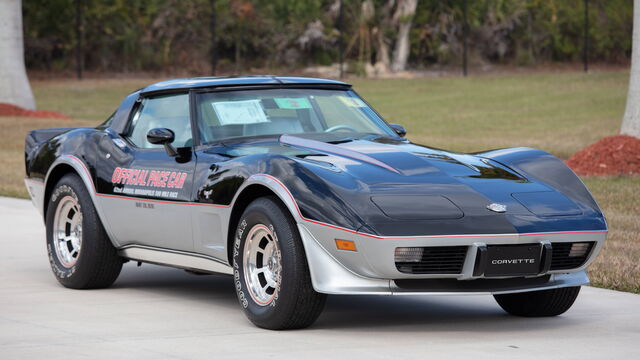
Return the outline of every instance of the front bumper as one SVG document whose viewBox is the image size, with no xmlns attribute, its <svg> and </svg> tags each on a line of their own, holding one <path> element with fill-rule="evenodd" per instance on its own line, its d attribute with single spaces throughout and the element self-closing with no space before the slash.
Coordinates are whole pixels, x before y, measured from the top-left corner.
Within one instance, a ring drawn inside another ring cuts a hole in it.
<svg viewBox="0 0 640 360">
<path fill-rule="evenodd" d="M 352 233 L 318 224 L 304 222 L 298 225 L 306 251 L 314 287 L 318 292 L 332 294 L 414 294 L 509 293 L 584 285 L 590 283 L 585 270 L 600 250 L 606 237 L 606 232 L 574 232 L 552 233 L 410 237 L 374 237 L 364 234 Z M 535 277 L 485 278 L 481 275 L 473 275 L 478 250 L 488 245 L 575 242 L 593 242 L 594 246 L 585 262 L 577 268 L 558 271 L 550 271 Z M 432 247 L 434 246 L 467 246 L 467 251 L 462 270 L 455 274 L 410 274 L 401 272 L 397 269 L 394 258 L 395 247 Z M 335 245 L 335 239 L 351 240 L 355 242 L 357 251 L 348 251 L 338 250 Z"/>
</svg>

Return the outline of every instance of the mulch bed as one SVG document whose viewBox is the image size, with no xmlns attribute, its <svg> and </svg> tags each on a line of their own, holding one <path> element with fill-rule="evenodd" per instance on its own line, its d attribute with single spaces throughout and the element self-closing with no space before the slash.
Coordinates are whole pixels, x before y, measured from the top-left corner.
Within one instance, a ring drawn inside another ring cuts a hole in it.
<svg viewBox="0 0 640 360">
<path fill-rule="evenodd" d="M 0 116 L 18 116 L 25 117 L 48 118 L 67 119 L 71 119 L 71 117 L 54 111 L 40 110 L 31 110 L 25 109 L 21 107 L 6 103 L 0 103 Z"/>
<path fill-rule="evenodd" d="M 566 161 L 567 165 L 580 175 L 604 176 L 611 175 L 640 174 L 640 138 L 623 135 L 617 135 L 603 138 L 597 142 L 574 154 Z"/>
</svg>

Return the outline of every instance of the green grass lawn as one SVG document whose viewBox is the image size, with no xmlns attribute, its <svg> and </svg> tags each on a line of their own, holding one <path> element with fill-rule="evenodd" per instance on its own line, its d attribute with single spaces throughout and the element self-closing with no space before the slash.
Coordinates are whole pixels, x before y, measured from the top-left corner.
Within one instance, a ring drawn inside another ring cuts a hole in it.
<svg viewBox="0 0 640 360">
<path fill-rule="evenodd" d="M 598 72 L 590 74 L 572 73 L 489 75 L 466 78 L 453 77 L 387 80 L 353 80 L 354 88 L 390 122 L 400 123 L 408 129 L 408 137 L 414 142 L 435 147 L 467 152 L 514 146 L 532 146 L 552 153 L 564 159 L 600 138 L 618 133 L 624 109 L 628 79 L 628 72 Z M 0 117 L 0 134 L 5 141 L 0 146 L 1 171 L 0 195 L 23 197 L 27 196 L 23 183 L 23 139 L 29 129 L 43 127 L 83 126 L 100 123 L 114 111 L 126 94 L 157 80 L 146 79 L 108 80 L 66 80 L 34 81 L 32 85 L 39 109 L 59 111 L 70 116 L 75 120 L 55 120 Z M 611 229 L 609 239 L 601 255 L 591 269 L 592 281 L 598 286 L 640 293 L 640 266 L 637 260 L 640 256 L 640 207 L 638 203 L 640 191 L 640 176 L 613 178 L 588 178 L 584 179 L 605 212 Z"/>
<path fill-rule="evenodd" d="M 617 134 L 624 108 L 628 78 L 628 72 L 605 72 L 592 74 L 574 73 L 481 76 L 466 78 L 457 77 L 385 80 L 353 80 L 354 88 L 390 122 L 400 123 L 408 129 L 408 137 L 415 142 L 458 151 L 475 151 L 508 146 L 531 146 L 546 150 L 564 159 L 603 136 Z M 113 112 L 125 95 L 156 80 L 149 79 L 115 80 L 77 80 L 37 81 L 32 84 L 39 108 L 61 112 L 79 120 L 102 121 Z"/>
<path fill-rule="evenodd" d="M 608 222 L 609 230 L 608 238 L 600 254 L 589 270 L 592 284 L 596 286 L 631 292 L 640 293 L 640 246 L 640 180 L 640 176 L 630 177 L 600 178 L 596 177 L 583 179 L 604 212 Z"/>
<path fill-rule="evenodd" d="M 60 112 L 70 116 L 75 119 L 94 121 L 98 123 L 107 119 L 119 105 L 126 95 L 151 83 L 162 80 L 163 79 L 139 79 L 127 80 L 119 79 L 113 80 L 102 79 L 98 80 L 85 80 L 81 81 L 71 80 L 35 81 L 31 83 L 38 108 Z"/>
<path fill-rule="evenodd" d="M 466 78 L 436 78 L 409 80 L 360 80 L 354 82 L 355 88 L 362 95 L 390 122 L 396 122 L 405 126 L 411 139 L 415 142 L 442 148 L 468 152 L 500 147 L 531 146 L 548 151 L 562 158 L 567 157 L 604 136 L 618 133 L 624 108 L 628 83 L 628 72 L 611 72 L 593 74 L 573 73 L 486 76 Z"/>
</svg>

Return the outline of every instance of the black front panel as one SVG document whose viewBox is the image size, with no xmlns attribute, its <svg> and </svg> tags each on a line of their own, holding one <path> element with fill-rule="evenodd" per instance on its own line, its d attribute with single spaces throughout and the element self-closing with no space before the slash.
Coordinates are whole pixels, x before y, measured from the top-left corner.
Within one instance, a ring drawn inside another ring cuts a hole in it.
<svg viewBox="0 0 640 360">
<path fill-rule="evenodd" d="M 594 244 L 594 242 L 578 242 L 574 243 L 571 242 L 567 243 L 552 243 L 553 252 L 552 257 L 551 270 L 561 270 L 574 269 L 580 267 L 585 263 L 591 252 Z"/>
<path fill-rule="evenodd" d="M 424 247 L 402 248 L 396 249 L 395 260 L 396 267 L 401 273 L 418 274 L 461 274 L 468 248 L 467 246 L 445 246 L 443 247 Z"/>
<path fill-rule="evenodd" d="M 550 275 L 546 275 L 532 278 L 519 277 L 502 279 L 484 279 L 466 280 L 462 281 L 455 279 L 398 279 L 393 281 L 400 291 L 404 291 L 413 292 L 417 291 L 438 292 L 492 292 L 504 290 L 525 289 L 538 286 L 543 286 L 550 283 Z"/>
<path fill-rule="evenodd" d="M 526 244 L 522 245 L 492 245 L 487 247 L 487 261 L 485 271 L 485 277 L 500 276 L 513 276 L 534 275 L 539 273 L 541 269 L 540 261 L 542 249 L 541 244 Z"/>
</svg>

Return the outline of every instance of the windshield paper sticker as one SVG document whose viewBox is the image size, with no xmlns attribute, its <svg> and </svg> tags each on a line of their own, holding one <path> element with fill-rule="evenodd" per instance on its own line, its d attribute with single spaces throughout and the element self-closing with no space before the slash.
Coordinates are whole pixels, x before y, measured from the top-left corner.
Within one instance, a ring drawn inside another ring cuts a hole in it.
<svg viewBox="0 0 640 360">
<path fill-rule="evenodd" d="M 346 106 L 359 108 L 368 106 L 361 99 L 353 97 L 342 96 L 338 96 L 338 97 Z"/>
<path fill-rule="evenodd" d="M 301 97 L 303 98 L 275 98 L 273 99 L 276 103 L 280 109 L 311 109 L 311 104 L 307 98 Z"/>
<path fill-rule="evenodd" d="M 261 123 L 269 122 L 259 99 L 253 100 L 218 102 L 211 103 L 221 125 L 239 125 Z"/>
<path fill-rule="evenodd" d="M 164 191 L 160 189 L 183 189 L 188 173 L 182 172 L 159 170 L 133 169 L 116 167 L 112 175 L 112 181 L 113 185 L 126 185 L 123 187 L 114 186 L 113 192 L 132 195 L 172 198 L 178 198 L 178 192 L 174 191 Z"/>
</svg>

